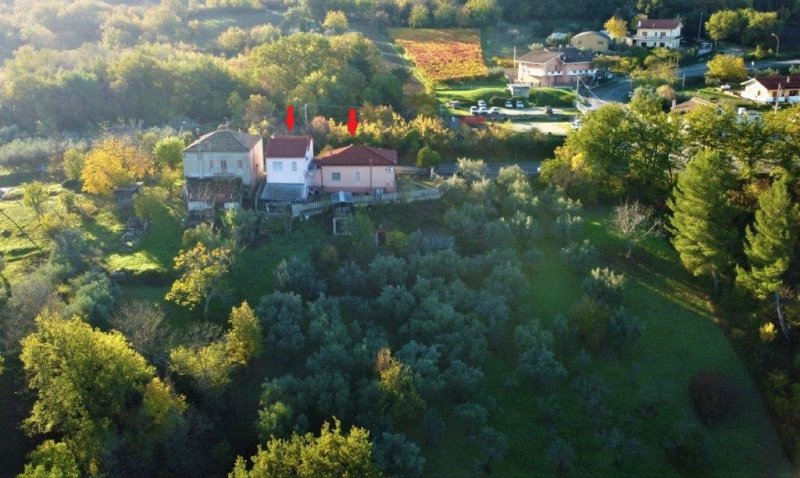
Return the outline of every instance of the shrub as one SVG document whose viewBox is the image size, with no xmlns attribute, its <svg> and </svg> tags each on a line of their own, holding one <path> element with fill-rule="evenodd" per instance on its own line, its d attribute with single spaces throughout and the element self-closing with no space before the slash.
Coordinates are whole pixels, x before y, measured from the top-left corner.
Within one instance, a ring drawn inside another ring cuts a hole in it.
<svg viewBox="0 0 800 478">
<path fill-rule="evenodd" d="M 274 270 L 276 289 L 283 292 L 294 292 L 298 294 L 306 300 L 312 300 L 321 294 L 325 292 L 325 283 L 318 277 L 316 272 L 309 262 L 293 257 L 288 261 L 282 260 Z"/>
<path fill-rule="evenodd" d="M 590 273 L 590 277 L 583 281 L 583 287 L 587 295 L 611 307 L 619 305 L 623 300 L 624 275 L 613 271 L 607 268 L 593 268 Z"/>
<path fill-rule="evenodd" d="M 737 398 L 737 392 L 736 388 L 727 375 L 720 372 L 710 371 L 702 371 L 693 377 L 689 385 L 689 394 L 696 413 L 706 424 L 715 424 L 730 416 L 735 406 Z"/>
<path fill-rule="evenodd" d="M 580 338 L 588 349 L 592 351 L 598 351 L 606 342 L 608 334 L 611 312 L 605 305 L 593 298 L 586 295 L 573 305 L 570 314 L 570 322 Z"/>
<path fill-rule="evenodd" d="M 581 243 L 571 242 L 565 247 L 561 249 L 560 254 L 561 258 L 569 265 L 576 270 L 582 270 L 587 268 L 595 261 L 596 253 L 594 246 L 591 245 L 588 239 Z"/>
<path fill-rule="evenodd" d="M 689 423 L 679 423 L 664 440 L 662 445 L 670 460 L 681 468 L 688 470 L 695 470 L 701 467 L 705 461 L 706 457 L 706 453 L 703 435 L 696 425 Z"/>
<path fill-rule="evenodd" d="M 645 328 L 645 324 L 637 317 L 627 313 L 623 307 L 618 307 L 611 315 L 609 326 L 609 335 L 612 346 L 618 351 L 634 346 L 639 340 Z"/>
</svg>

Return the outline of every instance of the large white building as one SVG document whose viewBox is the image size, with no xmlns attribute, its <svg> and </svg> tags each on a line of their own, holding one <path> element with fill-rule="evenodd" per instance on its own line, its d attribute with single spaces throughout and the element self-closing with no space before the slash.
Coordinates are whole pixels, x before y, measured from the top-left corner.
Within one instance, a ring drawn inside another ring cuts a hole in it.
<svg viewBox="0 0 800 478">
<path fill-rule="evenodd" d="M 265 156 L 267 181 L 260 198 L 265 201 L 286 202 L 294 202 L 306 200 L 313 173 L 309 171 L 309 167 L 314 157 L 313 139 L 309 136 L 277 136 L 269 139 L 266 145 Z"/>
<path fill-rule="evenodd" d="M 645 19 L 639 21 L 636 33 L 632 40 L 632 44 L 647 48 L 661 47 L 675 49 L 680 47 L 682 24 L 679 20 L 667 19 Z"/>
<path fill-rule="evenodd" d="M 255 190 L 264 178 L 264 162 L 263 139 L 259 136 L 231 130 L 224 126 L 199 138 L 183 150 L 184 175 L 186 179 L 185 193 L 189 211 L 194 212 L 212 209 L 216 206 L 231 208 L 241 207 L 242 197 L 251 197 Z"/>
</svg>

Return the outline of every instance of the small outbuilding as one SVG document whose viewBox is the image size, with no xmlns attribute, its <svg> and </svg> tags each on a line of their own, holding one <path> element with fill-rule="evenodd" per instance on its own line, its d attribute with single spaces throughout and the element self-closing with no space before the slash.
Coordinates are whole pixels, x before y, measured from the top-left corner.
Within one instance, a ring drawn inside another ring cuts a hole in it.
<svg viewBox="0 0 800 478">
<path fill-rule="evenodd" d="M 589 51 L 597 53 L 608 52 L 611 41 L 610 37 L 602 32 L 592 31 L 585 31 L 574 36 L 570 41 L 570 45 L 581 50 Z"/>
</svg>

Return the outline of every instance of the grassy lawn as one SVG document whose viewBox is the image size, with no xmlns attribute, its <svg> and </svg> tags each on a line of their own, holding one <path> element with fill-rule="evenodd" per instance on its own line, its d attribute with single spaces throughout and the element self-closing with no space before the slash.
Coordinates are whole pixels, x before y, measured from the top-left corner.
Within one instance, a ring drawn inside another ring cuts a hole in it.
<svg viewBox="0 0 800 478">
<path fill-rule="evenodd" d="M 576 350 L 560 351 L 558 357 L 568 370 L 568 382 L 552 389 L 553 399 L 542 409 L 538 401 L 548 393 L 529 384 L 507 387 L 507 381 L 514 372 L 514 354 L 510 347 L 497 353 L 485 367 L 487 393 L 497 398 L 497 407 L 491 415 L 490 424 L 508 436 L 509 450 L 493 471 L 500 476 L 548 476 L 556 471 L 544 458 L 555 431 L 570 443 L 576 451 L 572 476 L 682 476 L 668 460 L 660 445 L 675 421 L 686 420 L 697 422 L 687 395 L 688 380 L 700 369 L 716 369 L 727 373 L 738 385 L 740 392 L 737 415 L 722 425 L 712 428 L 704 427 L 709 459 L 700 476 L 790 476 L 790 466 L 782 454 L 777 437 L 754 385 L 723 333 L 714 322 L 696 283 L 678 264 L 674 253 L 664 239 L 653 239 L 636 251 L 634 259 L 627 261 L 621 257 L 623 244 L 609 233 L 607 211 L 595 210 L 586 212 L 588 235 L 596 246 L 603 263 L 627 275 L 625 308 L 644 320 L 647 327 L 638 348 L 620 357 L 594 354 L 588 364 L 575 364 Z M 532 317 L 547 325 L 557 313 L 566 313 L 581 293 L 582 275 L 577 275 L 560 259 L 557 245 L 544 241 L 538 246 L 544 255 L 531 275 L 528 299 Z M 604 401 L 615 423 L 628 438 L 635 438 L 643 444 L 642 454 L 628 460 L 621 469 L 613 466 L 611 454 L 597 438 L 592 424 L 569 381 L 577 376 L 601 376 L 609 391 Z M 435 476 L 460 476 L 469 472 L 470 460 L 466 458 L 472 445 L 458 429 L 448 430 L 441 452 L 429 457 L 427 472 Z M 666 400 L 656 416 L 646 418 L 636 411 L 641 399 L 640 391 L 643 386 L 654 386 Z M 544 408 L 559 417 L 552 422 L 545 420 Z"/>
<path fill-rule="evenodd" d="M 216 47 L 215 41 L 219 34 L 231 27 L 235 26 L 247 30 L 255 26 L 270 23 L 279 27 L 284 17 L 279 13 L 262 10 L 260 11 L 230 13 L 232 12 L 220 12 L 210 11 L 197 13 L 190 19 L 199 21 L 196 31 L 192 34 L 191 41 L 199 47 L 206 50 L 214 50 Z"/>
<path fill-rule="evenodd" d="M 678 96 L 687 100 L 692 97 L 698 97 L 717 104 L 736 108 L 743 107 L 754 110 L 769 110 L 769 105 L 766 106 L 734 95 L 725 93 L 714 87 L 699 87 L 697 88 L 688 88 L 677 91 Z"/>
<path fill-rule="evenodd" d="M 453 100 L 458 100 L 469 105 L 475 104 L 480 100 L 489 101 L 493 96 L 507 99 L 511 97 L 505 83 L 501 82 L 473 82 L 459 83 L 440 87 L 435 90 L 435 94 L 440 103 L 445 104 Z M 571 107 L 575 102 L 575 92 L 568 89 L 542 87 L 532 89 L 528 99 L 530 106 Z"/>
</svg>

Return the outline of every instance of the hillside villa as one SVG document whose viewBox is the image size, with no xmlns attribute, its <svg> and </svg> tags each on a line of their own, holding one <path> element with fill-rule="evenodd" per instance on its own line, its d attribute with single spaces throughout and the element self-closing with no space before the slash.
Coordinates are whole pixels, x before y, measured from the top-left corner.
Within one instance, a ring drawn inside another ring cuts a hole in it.
<svg viewBox="0 0 800 478">
<path fill-rule="evenodd" d="M 533 87 L 550 86 L 575 86 L 579 78 L 594 77 L 596 70 L 591 66 L 592 54 L 573 47 L 561 47 L 549 49 L 534 50 L 516 58 L 517 68 L 517 76 L 515 80 L 517 84 L 525 84 Z"/>
<path fill-rule="evenodd" d="M 744 98 L 761 103 L 787 102 L 792 104 L 800 102 L 800 75 L 783 75 L 749 79 L 741 84 L 744 88 L 740 95 Z"/>
<path fill-rule="evenodd" d="M 647 48 L 660 47 L 675 49 L 680 47 L 682 24 L 679 20 L 669 19 L 645 19 L 638 22 L 636 35 L 631 39 L 631 44 Z"/>
</svg>

